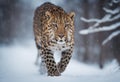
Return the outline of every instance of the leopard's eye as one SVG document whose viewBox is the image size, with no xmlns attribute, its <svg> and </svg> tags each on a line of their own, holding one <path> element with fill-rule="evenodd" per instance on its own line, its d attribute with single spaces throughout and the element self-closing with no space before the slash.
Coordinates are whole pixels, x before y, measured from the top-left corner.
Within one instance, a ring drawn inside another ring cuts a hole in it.
<svg viewBox="0 0 120 82">
<path fill-rule="evenodd" d="M 70 24 L 69 23 L 65 23 L 65 29 L 69 28 L 70 26 Z"/>
<path fill-rule="evenodd" d="M 58 27 L 57 23 L 52 23 L 52 25 L 56 30 Z"/>
</svg>

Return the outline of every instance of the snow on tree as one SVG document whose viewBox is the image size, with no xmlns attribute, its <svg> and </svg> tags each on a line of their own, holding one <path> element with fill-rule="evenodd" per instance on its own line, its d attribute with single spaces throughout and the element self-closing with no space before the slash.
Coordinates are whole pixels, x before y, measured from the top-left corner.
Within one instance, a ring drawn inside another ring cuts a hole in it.
<svg viewBox="0 0 120 82">
<path fill-rule="evenodd" d="M 106 39 L 102 42 L 102 45 L 104 45 L 109 41 L 116 36 L 118 36 L 120 34 L 120 30 L 118 30 L 114 31 L 112 30 L 114 30 L 120 28 L 120 21 L 115 21 L 120 19 L 120 0 L 113 0 L 109 3 L 108 4 L 110 8 L 103 7 L 103 9 L 105 13 L 105 15 L 101 18 L 100 19 L 96 18 L 87 19 L 83 17 L 81 17 L 81 20 L 87 23 L 94 23 L 92 26 L 88 27 L 88 29 L 81 30 L 79 33 L 83 35 L 86 35 L 92 33 L 100 32 L 107 31 L 113 31 Z M 109 23 L 111 24 L 109 25 L 108 25 L 101 26 L 99 25 L 103 23 Z M 112 9 L 112 8 L 114 5 L 115 7 Z M 111 23 L 109 22 L 113 22 L 115 23 Z"/>
</svg>

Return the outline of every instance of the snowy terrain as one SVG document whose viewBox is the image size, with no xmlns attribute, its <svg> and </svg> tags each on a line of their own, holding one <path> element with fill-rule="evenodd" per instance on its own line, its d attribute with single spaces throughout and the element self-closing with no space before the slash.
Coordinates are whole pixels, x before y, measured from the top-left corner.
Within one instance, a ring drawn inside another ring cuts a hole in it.
<svg viewBox="0 0 120 82">
<path fill-rule="evenodd" d="M 73 59 L 71 61 L 65 72 L 59 77 L 49 77 L 45 75 L 40 75 L 38 69 L 39 71 L 39 67 L 34 65 L 34 64 L 36 57 L 37 51 L 35 47 L 35 45 L 33 41 L 26 43 L 28 42 L 20 44 L 14 43 L 13 45 L 5 46 L 1 45 L 0 48 L 0 82 L 49 82 L 47 81 L 52 82 L 120 82 L 120 71 L 119 73 L 116 61 L 111 62 L 111 63 L 106 65 L 106 66 L 103 70 L 99 69 L 96 65 L 87 65 L 79 62 Z"/>
</svg>

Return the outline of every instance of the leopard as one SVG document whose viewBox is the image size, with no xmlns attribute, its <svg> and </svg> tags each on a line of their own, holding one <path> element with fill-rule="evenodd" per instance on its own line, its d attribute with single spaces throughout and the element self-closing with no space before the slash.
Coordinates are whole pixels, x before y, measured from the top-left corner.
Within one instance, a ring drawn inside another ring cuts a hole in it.
<svg viewBox="0 0 120 82">
<path fill-rule="evenodd" d="M 59 76 L 64 72 L 68 65 L 71 59 L 74 47 L 74 22 L 75 12 L 72 12 L 74 11 L 68 13 L 61 7 L 54 4 L 50 2 L 46 2 L 36 8 L 34 13 L 33 22 L 33 27 L 35 42 L 38 52 L 37 59 L 36 57 L 36 62 L 38 62 L 38 59 L 41 58 L 40 68 L 45 69 L 47 73 L 47 76 Z M 58 51 L 60 52 L 60 59 L 57 63 L 55 60 L 55 56 L 54 58 L 55 54 L 56 56 L 55 52 Z M 42 71 L 41 72 L 42 74 Z"/>
</svg>

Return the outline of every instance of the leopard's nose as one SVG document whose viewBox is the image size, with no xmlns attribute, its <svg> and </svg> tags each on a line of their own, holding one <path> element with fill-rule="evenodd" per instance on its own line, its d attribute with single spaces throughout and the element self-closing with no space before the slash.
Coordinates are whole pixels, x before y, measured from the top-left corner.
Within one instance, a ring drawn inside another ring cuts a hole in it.
<svg viewBox="0 0 120 82">
<path fill-rule="evenodd" d="M 63 42 L 63 40 L 60 40 L 60 42 Z"/>
<path fill-rule="evenodd" d="M 64 36 L 64 34 L 59 34 L 58 36 L 62 39 Z"/>
</svg>

